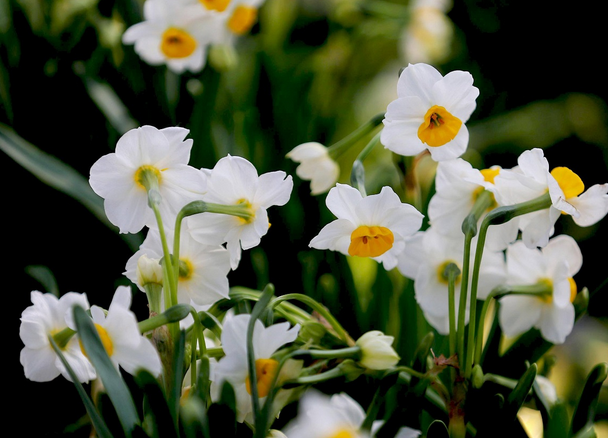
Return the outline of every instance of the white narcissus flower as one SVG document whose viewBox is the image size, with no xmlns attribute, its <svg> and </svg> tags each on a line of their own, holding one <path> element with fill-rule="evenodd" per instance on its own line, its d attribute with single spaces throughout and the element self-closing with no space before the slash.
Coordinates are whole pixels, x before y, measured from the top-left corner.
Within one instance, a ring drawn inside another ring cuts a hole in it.
<svg viewBox="0 0 608 438">
<path fill-rule="evenodd" d="M 354 343 L 361 348 L 361 358 L 359 364 L 371 370 L 386 370 L 396 365 L 400 359 L 399 355 L 395 351 L 392 346 L 395 337 L 385 335 L 381 331 L 373 330 L 364 334 Z"/>
<path fill-rule="evenodd" d="M 66 329 L 75 329 L 71 323 L 70 313 L 75 305 L 86 309 L 90 308 L 86 295 L 73 292 L 69 292 L 58 298 L 54 294 L 31 291 L 31 297 L 32 305 L 26 308 L 21 315 L 20 337 L 25 346 L 20 352 L 20 360 L 25 372 L 25 377 L 33 381 L 42 382 L 50 381 L 61 374 L 68 380 L 72 380 L 61 360 L 54 350 L 48 337 L 56 335 Z M 79 382 L 85 383 L 96 378 L 96 372 L 92 365 L 81 351 L 77 336 L 71 336 L 64 345 L 58 345 L 61 349 L 63 355 L 75 373 Z"/>
<path fill-rule="evenodd" d="M 183 226 L 180 233 L 178 287 L 178 303 L 191 304 L 197 307 L 210 305 L 223 298 L 228 298 L 229 282 L 227 276 L 230 270 L 230 257 L 227 250 L 222 245 L 206 245 L 194 240 L 190 234 L 187 226 Z M 159 264 L 163 256 L 162 242 L 157 228 L 150 228 L 146 237 L 139 249 L 127 262 L 124 275 L 136 284 L 144 292 L 143 286 L 137 281 L 137 267 L 141 257 L 146 256 L 154 260 Z M 168 247 L 173 249 L 174 233 L 171 231 L 166 234 Z"/>
<path fill-rule="evenodd" d="M 398 98 L 389 104 L 383 121 L 384 127 L 381 133 L 381 143 L 388 149 L 400 155 L 415 156 L 427 149 L 435 161 L 454 159 L 462 155 L 467 149 L 469 138 L 468 130 L 465 124 L 476 107 L 476 99 L 480 91 L 472 85 L 473 79 L 470 73 L 462 71 L 453 71 L 444 76 L 428 64 L 418 63 L 408 65 L 400 75 L 397 86 Z"/>
<path fill-rule="evenodd" d="M 502 171 L 497 165 L 487 169 L 480 170 L 473 168 L 471 164 L 461 158 L 457 159 L 439 162 L 437 166 L 435 181 L 435 193 L 429 202 L 428 211 L 430 225 L 439 233 L 456 237 L 461 236 L 463 232 L 462 227 L 463 221 L 471 211 L 480 194 L 485 190 L 492 193 L 493 205 L 489 205 L 488 212 L 497 206 L 493 194 L 495 190 L 494 179 Z M 488 230 L 486 241 L 486 247 L 493 251 L 504 250 L 508 244 L 516 240 L 518 231 L 516 219 L 503 224 L 491 226 Z"/>
<path fill-rule="evenodd" d="M 177 73 L 182 73 L 186 70 L 197 72 L 203 68 L 206 62 L 207 46 L 216 40 L 218 32 L 222 25 L 221 17 L 215 12 L 210 12 L 196 4 L 190 4 L 183 0 L 147 0 L 144 4 L 144 21 L 135 24 L 127 29 L 123 35 L 123 44 L 134 44 L 135 51 L 142 59 L 151 65 L 157 65 L 166 64 L 169 69 Z"/>
<path fill-rule="evenodd" d="M 399 257 L 398 269 L 404 276 L 414 280 L 415 299 L 420 306 L 428 322 L 441 334 L 449 334 L 449 303 L 448 280 L 444 273 L 445 269 L 452 262 L 462 271 L 463 267 L 464 247 L 464 234 L 460 238 L 445 236 L 438 232 L 431 226 L 428 230 L 419 232 L 407 241 L 406 248 Z M 505 283 L 506 271 L 503 252 L 484 250 L 483 256 L 480 268 L 477 295 L 477 299 L 485 299 L 496 286 Z M 457 313 L 459 305 L 461 275 L 455 280 L 455 308 Z M 472 241 L 471 258 L 469 278 L 471 278 L 474 263 L 476 238 Z M 468 319 L 468 308 L 466 316 Z"/>
<path fill-rule="evenodd" d="M 583 227 L 593 225 L 603 218 L 608 212 L 608 184 L 596 184 L 586 190 L 583 182 L 579 176 L 567 167 L 557 167 L 549 171 L 549 164 L 541 148 L 535 148 L 523 152 L 518 158 L 518 165 L 510 170 L 504 170 L 495 178 L 496 194 L 496 200 L 501 205 L 511 205 L 531 200 L 543 195 L 548 191 L 550 195 L 552 204 L 550 208 L 519 216 L 519 227 L 522 232 L 522 239 L 529 248 L 544 247 L 554 232 L 554 226 L 559 217 L 563 214 L 569 214 L 576 224 Z"/>
<path fill-rule="evenodd" d="M 201 197 L 205 190 L 206 180 L 203 172 L 188 165 L 192 143 L 192 139 L 184 139 L 189 131 L 183 128 L 175 127 L 160 129 L 147 125 L 128 131 L 118 140 L 115 151 L 100 158 L 91 166 L 89 183 L 94 191 L 104 199 L 104 207 L 108 220 L 119 228 L 120 233 L 137 233 L 145 226 L 156 226 L 155 214 L 148 204 L 148 197 L 145 181 L 150 178 L 158 181 L 158 191 L 161 197 L 159 209 L 164 221 L 173 220 L 181 208 L 188 203 Z"/>
<path fill-rule="evenodd" d="M 203 5 L 208 8 L 218 10 L 222 8 L 223 25 L 219 30 L 218 38 L 221 43 L 233 45 L 235 39 L 249 32 L 258 20 L 258 10 L 265 0 L 232 0 L 228 1 L 206 0 L 200 0 Z"/>
<path fill-rule="evenodd" d="M 423 215 L 410 205 L 402 203 L 397 194 L 388 186 L 383 187 L 379 194 L 363 197 L 359 191 L 349 185 L 337 184 L 328 194 L 326 201 L 327 208 L 338 218 L 322 228 L 317 236 L 312 239 L 309 246 L 316 249 L 337 251 L 345 255 L 364 257 L 369 257 L 381 263 L 388 270 L 393 269 L 397 264 L 397 257 L 405 247 L 406 238 L 414 234 L 421 227 Z"/>
<path fill-rule="evenodd" d="M 338 164 L 328 153 L 328 148 L 321 144 L 316 142 L 308 142 L 299 145 L 286 154 L 286 157 L 300 164 L 296 169 L 296 173 L 301 179 L 310 181 L 311 194 L 316 195 L 324 193 L 334 186 L 339 178 L 340 168 Z"/>
<path fill-rule="evenodd" d="M 145 369 L 155 376 L 160 375 L 162 368 L 161 361 L 158 353 L 151 341 L 140 333 L 136 316 L 130 309 L 132 298 L 131 289 L 127 286 L 119 286 L 116 290 L 106 315 L 103 309 L 95 305 L 91 306 L 91 316 L 107 354 L 117 370 L 121 367 L 128 373 L 133 375 L 140 369 Z"/>
<path fill-rule="evenodd" d="M 241 422 L 246 421 L 251 422 L 253 418 L 252 411 L 250 382 L 248 368 L 247 343 L 247 332 L 250 319 L 250 314 L 240 314 L 229 318 L 224 323 L 221 339 L 221 343 L 225 354 L 213 368 L 212 379 L 212 393 L 216 398 L 224 381 L 231 384 L 235 392 L 236 400 L 237 420 Z M 256 370 L 258 396 L 260 400 L 260 405 L 263 406 L 279 368 L 279 362 L 272 357 L 275 352 L 283 346 L 294 341 L 297 337 L 300 328 L 299 324 L 290 328 L 290 324 L 286 322 L 265 327 L 260 320 L 256 320 L 252 338 Z M 278 378 L 280 383 L 282 374 L 281 372 Z"/>
<path fill-rule="evenodd" d="M 293 188 L 293 178 L 282 171 L 268 172 L 258 176 L 256 168 L 247 160 L 241 157 L 228 155 L 218 161 L 209 174 L 207 184 L 207 192 L 202 199 L 206 202 L 228 205 L 238 205 L 245 206 L 251 215 L 250 219 L 245 219 L 227 214 L 205 213 L 197 214 L 187 218 L 190 231 L 194 239 L 202 243 L 210 245 L 219 245 L 225 243 L 230 254 L 231 268 L 236 270 L 241 258 L 242 250 L 250 249 L 258 245 L 263 237 L 268 231 L 270 225 L 267 210 L 272 206 L 281 206 L 288 202 Z"/>
<path fill-rule="evenodd" d="M 337 393 L 330 396 L 315 389 L 308 389 L 300 399 L 297 416 L 286 425 L 283 431 L 288 438 L 372 438 L 382 425 L 384 421 L 378 420 L 374 421 L 370 431 L 360 430 L 366 414 L 362 407 L 351 397 L 345 393 Z M 407 427 L 401 427 L 394 438 L 416 438 L 422 435 L 420 431 Z"/>
<path fill-rule="evenodd" d="M 530 249 L 521 241 L 514 242 L 506 251 L 508 276 L 506 284 L 514 286 L 527 286 L 541 284 L 552 290 L 549 296 L 508 295 L 500 299 L 499 321 L 504 334 L 509 337 L 515 337 L 533 328 L 538 328 L 545 339 L 555 344 L 563 343 L 574 327 L 575 311 L 572 302 L 576 296 L 577 287 L 573 277 L 582 267 L 582 254 L 575 240 L 568 235 L 560 235 L 550 240 L 543 249 Z"/>
</svg>

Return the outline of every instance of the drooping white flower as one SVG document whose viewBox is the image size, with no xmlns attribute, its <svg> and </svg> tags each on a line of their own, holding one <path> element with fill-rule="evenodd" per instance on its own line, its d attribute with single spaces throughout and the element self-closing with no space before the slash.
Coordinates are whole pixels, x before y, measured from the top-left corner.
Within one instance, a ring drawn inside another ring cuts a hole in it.
<svg viewBox="0 0 608 438">
<path fill-rule="evenodd" d="M 91 316 L 107 354 L 117 369 L 121 367 L 130 374 L 134 374 L 140 369 L 145 369 L 156 376 L 160 375 L 162 368 L 161 361 L 158 353 L 151 341 L 140 333 L 136 317 L 130 309 L 132 298 L 131 289 L 127 286 L 119 286 L 116 290 L 106 315 L 103 309 L 95 305 L 91 306 Z"/>
<path fill-rule="evenodd" d="M 423 215 L 410 205 L 402 203 L 397 194 L 388 186 L 383 187 L 379 194 L 363 197 L 359 191 L 349 185 L 337 184 L 328 194 L 326 201 L 327 207 L 338 218 L 327 225 L 311 240 L 309 246 L 316 249 L 337 251 L 345 255 L 364 257 L 369 257 L 383 264 L 387 270 L 393 269 L 397 264 L 397 257 L 405 247 L 406 238 L 414 234 L 421 227 Z"/>
<path fill-rule="evenodd" d="M 452 262 L 462 271 L 463 267 L 464 247 L 464 235 L 459 238 L 441 235 L 432 227 L 426 230 L 417 233 L 408 240 L 405 250 L 400 254 L 398 268 L 404 276 L 414 280 L 415 299 L 420 306 L 428 322 L 441 334 L 447 334 L 449 330 L 449 303 L 448 278 L 445 274 L 445 269 Z M 486 299 L 493 288 L 504 282 L 506 274 L 506 269 L 502 252 L 485 250 L 481 262 L 477 292 L 477 299 Z M 456 279 L 454 291 L 456 312 L 459 306 L 461 273 Z M 474 263 L 476 239 L 473 239 L 469 278 L 471 278 Z M 466 316 L 468 319 L 468 308 Z"/>
<path fill-rule="evenodd" d="M 544 247 L 554 232 L 554 225 L 561 214 L 567 214 L 571 216 L 576 224 L 583 227 L 593 225 L 604 217 L 608 212 L 608 184 L 597 184 L 586 190 L 583 182 L 578 175 L 566 167 L 557 167 L 549 171 L 549 163 L 545 157 L 542 149 L 536 148 L 523 152 L 518 158 L 518 165 L 510 170 L 504 170 L 495 178 L 496 194 L 496 200 L 501 205 L 511 205 L 531 200 L 549 192 L 552 204 L 550 208 L 519 216 L 519 227 L 522 232 L 522 239 L 529 248 Z"/>
<path fill-rule="evenodd" d="M 239 422 L 252 421 L 251 389 L 248 369 L 247 346 L 247 331 L 250 318 L 250 314 L 240 314 L 228 318 L 224 323 L 221 339 L 221 343 L 225 354 L 213 368 L 212 381 L 212 394 L 218 392 L 225 380 L 234 388 L 236 398 L 237 418 Z M 285 322 L 265 327 L 260 320 L 256 320 L 252 337 L 256 371 L 258 396 L 260 400 L 260 405 L 263 406 L 279 368 L 279 362 L 272 357 L 275 352 L 283 346 L 294 341 L 297 337 L 300 328 L 299 324 L 290 328 L 290 324 Z M 279 382 L 281 378 L 279 373 Z"/>
<path fill-rule="evenodd" d="M 128 28 L 123 35 L 123 44 L 134 44 L 135 51 L 142 59 L 151 65 L 159 65 L 166 64 L 169 69 L 177 73 L 182 73 L 187 70 L 197 72 L 203 68 L 206 62 L 208 45 L 217 40 L 217 34 L 222 25 L 222 21 L 218 14 L 184 0 L 147 0 L 144 4 L 144 21 L 135 24 Z"/>
<path fill-rule="evenodd" d="M 385 335 L 381 331 L 373 330 L 364 334 L 354 343 L 361 348 L 361 359 L 357 362 L 366 368 L 374 370 L 386 370 L 396 365 L 400 359 L 399 355 L 395 351 L 392 346 L 395 337 Z"/>
<path fill-rule="evenodd" d="M 206 181 L 204 173 L 188 165 L 192 143 L 192 139 L 184 139 L 189 131 L 183 128 L 175 127 L 160 129 L 147 125 L 128 131 L 118 140 L 115 151 L 100 158 L 91 168 L 89 181 L 93 190 L 104 199 L 104 206 L 107 217 L 123 233 L 137 233 L 145 226 L 155 226 L 156 222 L 153 211 L 148 204 L 148 196 L 145 184 L 145 179 L 152 178 L 158 180 L 158 191 L 161 197 L 159 209 L 165 221 L 173 219 L 184 205 L 202 196 L 205 190 Z"/>
<path fill-rule="evenodd" d="M 182 228 L 180 233 L 178 287 L 178 302 L 198 306 L 208 306 L 223 298 L 228 298 L 229 284 L 227 276 L 230 270 L 230 257 L 228 252 L 222 245 L 206 245 L 194 240 L 191 235 L 186 224 Z M 163 256 L 162 242 L 158 228 L 150 228 L 146 237 L 139 249 L 127 262 L 124 275 L 137 285 L 144 292 L 142 285 L 138 283 L 137 274 L 137 266 L 141 256 L 146 256 L 159 263 Z M 170 231 L 166 233 L 168 246 L 172 250 L 174 241 L 174 233 Z"/>
<path fill-rule="evenodd" d="M 324 193 L 336 184 L 340 173 L 340 168 L 337 162 L 328 154 L 328 148 L 317 142 L 307 142 L 297 146 L 288 153 L 286 157 L 300 164 L 296 169 L 296 173 L 301 179 L 310 181 L 311 194 L 316 195 Z"/>
<path fill-rule="evenodd" d="M 432 66 L 422 63 L 408 65 L 400 75 L 397 86 L 397 98 L 388 105 L 381 134 L 381 143 L 388 149 L 403 156 L 415 156 L 427 149 L 435 161 L 454 159 L 462 155 L 467 149 L 469 137 L 468 129 L 465 124 L 476 107 L 475 101 L 479 93 L 478 89 L 472 85 L 473 79 L 470 73 L 462 71 L 453 71 L 443 76 Z"/>
<path fill-rule="evenodd" d="M 344 392 L 327 395 L 315 389 L 308 389 L 300 399 L 297 416 L 288 423 L 283 430 L 287 438 L 371 438 L 383 424 L 382 420 L 375 420 L 370 431 L 360 430 L 366 416 L 364 409 L 354 399 Z M 416 438 L 422 435 L 420 431 L 407 427 L 401 427 L 394 438 Z"/>
<path fill-rule="evenodd" d="M 572 302 L 576 296 L 577 287 L 573 277 L 582 267 L 582 254 L 575 240 L 567 235 L 561 235 L 551 239 L 545 247 L 530 249 L 522 241 L 518 241 L 509 246 L 506 253 L 507 261 L 507 285 L 519 286 L 543 285 L 549 289 L 549 295 L 534 296 L 518 295 L 509 295 L 500 299 L 499 321 L 502 329 L 506 336 L 515 337 L 534 327 L 540 330 L 542 337 L 555 344 L 562 344 L 573 329 L 575 312 Z"/>
<path fill-rule="evenodd" d="M 24 369 L 25 377 L 33 381 L 42 382 L 50 381 L 61 374 L 68 380 L 72 380 L 61 360 L 53 348 L 49 339 L 66 329 L 72 329 L 69 316 L 74 306 L 80 306 L 85 309 L 90 308 L 86 294 L 69 292 L 58 298 L 54 294 L 31 291 L 31 305 L 22 312 L 19 334 L 22 341 L 25 345 L 20 354 L 20 361 Z M 77 336 L 72 336 L 64 340 L 65 345 L 60 345 L 56 342 L 61 349 L 63 355 L 75 373 L 79 381 L 84 383 L 96 378 L 96 372 L 92 365 L 81 351 Z"/>
<path fill-rule="evenodd" d="M 435 193 L 430 200 L 428 208 L 429 222 L 438 233 L 457 237 L 463 234 L 462 225 L 465 218 L 471 211 L 480 194 L 485 190 L 491 192 L 493 201 L 487 211 L 497 207 L 493 193 L 495 191 L 494 180 L 501 170 L 497 165 L 487 169 L 479 170 L 472 167 L 470 163 L 458 157 L 457 159 L 439 162 L 437 166 L 435 182 Z M 486 247 L 493 252 L 505 249 L 507 245 L 515 240 L 518 232 L 517 221 L 512 220 L 503 224 L 491 226 L 488 230 L 486 241 Z"/>
<path fill-rule="evenodd" d="M 242 250 L 250 249 L 258 245 L 270 226 L 267 209 L 272 206 L 281 206 L 288 202 L 293 188 L 293 178 L 282 171 L 267 172 L 259 176 L 254 165 L 244 158 L 228 155 L 218 161 L 209 174 L 206 193 L 202 200 L 211 203 L 246 206 L 252 217 L 245 219 L 227 214 L 207 213 L 196 214 L 188 218 L 190 232 L 195 240 L 208 245 L 218 245 L 226 243 L 230 256 L 232 270 L 237 268 L 241 258 Z"/>
</svg>

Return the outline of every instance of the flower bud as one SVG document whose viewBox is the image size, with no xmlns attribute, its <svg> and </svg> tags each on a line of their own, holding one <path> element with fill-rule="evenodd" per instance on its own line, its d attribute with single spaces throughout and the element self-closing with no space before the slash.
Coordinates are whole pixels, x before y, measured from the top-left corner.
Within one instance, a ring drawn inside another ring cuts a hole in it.
<svg viewBox="0 0 608 438">
<path fill-rule="evenodd" d="M 152 259 L 144 254 L 138 259 L 137 266 L 137 281 L 140 286 L 144 287 L 149 284 L 157 284 L 162 286 L 163 282 L 163 270 L 158 260 Z"/>
<path fill-rule="evenodd" d="M 392 367 L 396 365 L 400 359 L 398 355 L 391 345 L 394 339 L 392 336 L 385 335 L 378 330 L 367 332 L 356 341 L 356 345 L 361 348 L 361 358 L 359 363 L 366 368 L 374 370 L 384 370 Z"/>
</svg>

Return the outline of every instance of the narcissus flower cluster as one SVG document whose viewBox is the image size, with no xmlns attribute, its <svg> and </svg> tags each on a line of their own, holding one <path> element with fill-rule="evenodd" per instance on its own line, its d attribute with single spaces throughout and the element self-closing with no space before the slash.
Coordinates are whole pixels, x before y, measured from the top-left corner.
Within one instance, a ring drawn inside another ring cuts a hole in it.
<svg viewBox="0 0 608 438">
<path fill-rule="evenodd" d="M 143 60 L 151 65 L 165 65 L 171 70 L 179 74 L 187 71 L 198 72 L 206 65 L 209 48 L 218 45 L 233 45 L 236 38 L 249 32 L 257 22 L 259 8 L 264 0 L 148 0 L 144 3 L 143 16 L 144 20 L 129 27 L 122 36 L 123 44 L 134 44 L 134 50 Z"/>
</svg>

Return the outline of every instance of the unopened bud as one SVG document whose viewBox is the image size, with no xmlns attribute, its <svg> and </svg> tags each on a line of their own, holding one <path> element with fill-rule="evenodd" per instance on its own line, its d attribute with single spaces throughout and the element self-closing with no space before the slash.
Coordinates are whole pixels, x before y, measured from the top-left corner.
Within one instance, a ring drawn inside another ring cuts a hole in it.
<svg viewBox="0 0 608 438">
<path fill-rule="evenodd" d="M 374 370 L 386 370 L 396 365 L 399 361 L 400 357 L 392 347 L 394 337 L 385 335 L 379 331 L 375 330 L 366 333 L 356 341 L 356 345 L 361 348 L 361 358 L 359 363 L 366 368 Z"/>
<path fill-rule="evenodd" d="M 159 260 L 153 259 L 144 254 L 145 255 L 140 256 L 137 263 L 137 269 L 136 274 L 138 283 L 142 288 L 149 284 L 157 284 L 162 286 L 163 282 L 163 272 L 162 267 L 159 262 Z"/>
</svg>

